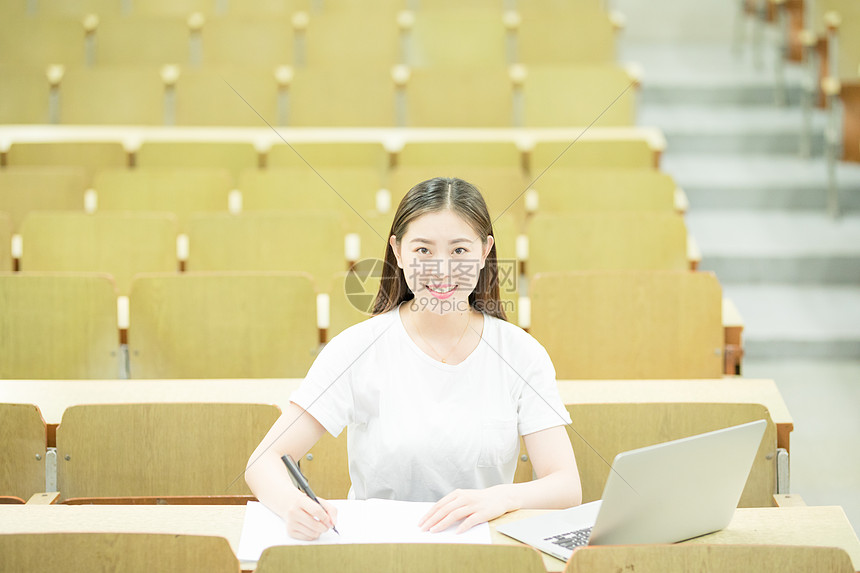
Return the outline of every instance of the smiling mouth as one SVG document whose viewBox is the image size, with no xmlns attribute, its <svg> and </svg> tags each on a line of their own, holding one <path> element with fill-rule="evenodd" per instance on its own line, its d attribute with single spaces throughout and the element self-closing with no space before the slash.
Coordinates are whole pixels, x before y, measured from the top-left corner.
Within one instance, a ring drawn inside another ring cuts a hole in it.
<svg viewBox="0 0 860 573">
<path fill-rule="evenodd" d="M 438 294 L 443 295 L 448 294 L 452 292 L 456 289 L 458 285 L 440 285 L 436 286 L 428 284 L 424 286 L 432 292 Z"/>
</svg>

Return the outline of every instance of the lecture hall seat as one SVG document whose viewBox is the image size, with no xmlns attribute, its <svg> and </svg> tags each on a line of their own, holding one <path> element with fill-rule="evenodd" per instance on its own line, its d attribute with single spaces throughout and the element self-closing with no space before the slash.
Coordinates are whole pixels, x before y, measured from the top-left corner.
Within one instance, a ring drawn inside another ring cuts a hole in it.
<svg viewBox="0 0 860 573">
<path fill-rule="evenodd" d="M 0 495 L 9 503 L 23 503 L 35 494 L 45 490 L 46 460 L 46 443 L 47 433 L 46 424 L 38 407 L 31 404 L 20 404 L 0 403 Z"/>
<path fill-rule="evenodd" d="M 694 379 L 723 377 L 724 331 L 722 320 L 722 290 L 715 274 L 686 271 L 582 271 L 572 272 L 542 273 L 531 277 L 529 287 L 531 311 L 529 332 L 547 348 L 560 379 Z"/>
<path fill-rule="evenodd" d="M 192 496 L 197 498 L 251 495 L 243 475 L 249 457 L 281 413 L 276 405 L 224 403 L 79 404 L 67 408 L 57 429 L 57 486 L 63 502 L 88 498 L 108 498 L 119 499 L 140 496 Z"/>
<path fill-rule="evenodd" d="M 304 272 L 313 276 L 317 292 L 330 293 L 332 275 L 347 268 L 345 252 L 345 215 L 336 211 L 312 210 L 290 211 L 247 211 L 240 214 L 199 214 L 191 218 L 189 234 L 189 254 L 186 268 L 190 271 L 285 271 Z"/>
<path fill-rule="evenodd" d="M 564 569 L 564 573 L 583 573 L 591 571 L 619 571 L 634 570 L 639 573 L 663 573 L 669 571 L 686 571 L 695 570 L 704 573 L 728 573 L 738 571 L 756 571 L 764 573 L 799 573 L 813 570 L 823 573 L 852 573 L 854 569 L 849 555 L 844 549 L 833 547 L 794 546 L 780 545 L 728 545 L 703 543 L 699 544 L 605 546 L 584 547 L 576 549 Z"/>
<path fill-rule="evenodd" d="M 14 332 L 16 336 L 6 337 L 0 347 L 0 379 L 116 379 L 120 372 L 120 354 L 117 318 L 117 291 L 111 276 L 94 273 L 21 273 L 0 273 L 0 332 Z"/>
<path fill-rule="evenodd" d="M 36 573 L 46 573 L 54 571 L 91 571 L 102 570 L 109 564 L 110 569 L 127 573 L 144 573 L 152 571 L 205 571 L 213 573 L 240 573 L 239 563 L 227 540 L 223 537 L 191 535 L 145 533 L 98 533 L 94 532 L 76 533 L 25 533 L 0 535 L 0 552 L 3 556 L 3 564 L 11 571 L 28 571 Z"/>
<path fill-rule="evenodd" d="M 228 212 L 230 194 L 233 186 L 231 173 L 224 168 L 139 167 L 133 170 L 123 169 L 108 169 L 99 171 L 95 176 L 94 187 L 97 198 L 97 212 L 118 214 L 123 212 L 142 213 L 169 213 L 176 217 L 179 232 L 187 233 L 192 214 Z"/>
<path fill-rule="evenodd" d="M 320 573 L 361 573 L 372 570 L 389 571 L 409 570 L 418 573 L 467 570 L 477 573 L 543 573 L 545 569 L 540 553 L 536 549 L 523 545 L 418 544 L 383 544 L 364 545 L 352 544 L 317 546 L 277 546 L 266 549 L 261 556 L 256 569 L 257 573 L 273 573 L 290 569 L 316 571 Z"/>
<path fill-rule="evenodd" d="M 144 272 L 170 272 L 179 270 L 176 251 L 177 227 L 175 217 L 165 213 L 135 213 L 125 212 L 92 214 L 59 212 L 39 212 L 30 214 L 22 225 L 23 254 L 20 260 L 20 271 L 59 271 L 107 273 L 114 279 L 119 296 L 128 296 L 133 275 Z"/>
<path fill-rule="evenodd" d="M 311 276 L 301 273 L 269 272 L 181 273 L 139 275 L 133 280 L 129 302 L 128 348 L 130 377 L 150 379 L 177 378 L 279 378 L 304 377 L 318 351 L 320 335 L 317 326 L 316 294 Z"/>
<path fill-rule="evenodd" d="M 85 168 L 70 166 L 10 166 L 0 170 L 0 210 L 9 216 L 11 232 L 18 233 L 23 221 L 30 212 L 43 210 L 84 212 L 84 200 L 88 176 Z"/>
</svg>

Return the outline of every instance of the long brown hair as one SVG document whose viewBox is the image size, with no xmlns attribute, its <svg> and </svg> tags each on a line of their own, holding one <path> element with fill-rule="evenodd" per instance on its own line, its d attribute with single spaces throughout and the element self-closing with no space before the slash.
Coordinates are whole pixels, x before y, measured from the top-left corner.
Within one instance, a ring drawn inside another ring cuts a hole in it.
<svg viewBox="0 0 860 573">
<path fill-rule="evenodd" d="M 486 245 L 488 236 L 493 236 L 492 222 L 485 202 L 479 190 L 473 185 L 461 179 L 437 177 L 417 184 L 407 193 L 398 206 L 388 237 L 395 236 L 398 243 L 405 234 L 410 223 L 424 214 L 450 210 L 467 222 L 480 237 L 482 244 Z M 374 303 L 372 314 L 377 315 L 390 311 L 404 301 L 410 300 L 415 297 L 408 287 L 403 269 L 399 268 L 392 246 L 387 242 L 385 257 L 379 290 Z M 468 298 L 470 306 L 476 310 L 506 321 L 506 315 L 500 300 L 498 268 L 495 243 L 491 248 L 479 275 L 476 287 Z"/>
</svg>

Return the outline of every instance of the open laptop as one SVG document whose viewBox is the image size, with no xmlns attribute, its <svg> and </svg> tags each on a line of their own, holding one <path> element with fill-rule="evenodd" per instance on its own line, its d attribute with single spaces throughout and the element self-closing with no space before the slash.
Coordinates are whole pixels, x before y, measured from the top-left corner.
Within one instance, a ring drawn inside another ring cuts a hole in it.
<svg viewBox="0 0 860 573">
<path fill-rule="evenodd" d="M 500 525 L 498 531 L 567 562 L 576 546 L 587 545 L 673 543 L 723 529 L 731 520 L 740 498 L 766 426 L 765 419 L 618 454 L 613 463 L 601 500 L 559 511 Z"/>
</svg>

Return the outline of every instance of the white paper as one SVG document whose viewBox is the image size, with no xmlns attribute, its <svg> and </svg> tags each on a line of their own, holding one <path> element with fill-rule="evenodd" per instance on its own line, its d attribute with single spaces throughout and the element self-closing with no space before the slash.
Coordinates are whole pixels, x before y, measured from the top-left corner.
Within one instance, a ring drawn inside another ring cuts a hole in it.
<svg viewBox="0 0 860 573">
<path fill-rule="evenodd" d="M 486 522 L 460 534 L 455 533 L 459 522 L 444 531 L 435 533 L 421 531 L 417 524 L 434 503 L 428 502 L 406 502 L 376 499 L 365 500 L 329 500 L 338 510 L 336 525 L 340 535 L 330 530 L 314 541 L 304 541 L 293 539 L 287 535 L 285 524 L 280 517 L 258 502 L 249 502 L 246 507 L 243 528 L 237 553 L 238 558 L 243 561 L 257 561 L 265 548 L 276 545 L 298 545 L 364 543 L 456 543 L 491 544 L 490 528 Z"/>
</svg>

